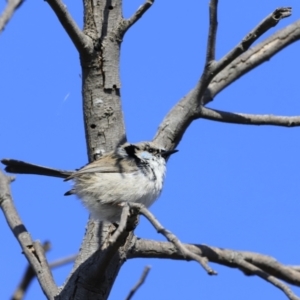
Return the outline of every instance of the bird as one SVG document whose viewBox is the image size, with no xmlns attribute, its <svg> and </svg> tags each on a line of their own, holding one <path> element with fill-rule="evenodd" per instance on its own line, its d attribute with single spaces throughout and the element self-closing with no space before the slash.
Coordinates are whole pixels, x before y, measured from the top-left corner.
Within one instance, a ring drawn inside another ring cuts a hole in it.
<svg viewBox="0 0 300 300">
<path fill-rule="evenodd" d="M 34 174 L 64 178 L 64 181 L 73 180 L 74 184 L 72 189 L 65 193 L 66 196 L 76 194 L 93 218 L 100 221 L 107 221 L 113 223 L 119 223 L 122 211 L 122 203 L 127 202 L 144 204 L 147 208 L 151 206 L 161 193 L 166 172 L 166 161 L 170 156 L 178 151 L 177 149 L 170 150 L 166 150 L 152 142 L 141 142 L 136 144 L 126 143 L 117 147 L 114 151 L 108 152 L 96 160 L 75 171 L 67 171 L 45 167 L 13 159 L 2 159 L 1 162 L 6 166 L 5 171 L 10 173 L 29 174 Z"/>
</svg>

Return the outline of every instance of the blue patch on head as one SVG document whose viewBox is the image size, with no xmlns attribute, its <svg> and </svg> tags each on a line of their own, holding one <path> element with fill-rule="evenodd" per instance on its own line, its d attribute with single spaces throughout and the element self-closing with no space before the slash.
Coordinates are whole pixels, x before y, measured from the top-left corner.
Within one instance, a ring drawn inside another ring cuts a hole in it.
<svg viewBox="0 0 300 300">
<path fill-rule="evenodd" d="M 148 159 L 148 160 L 152 158 L 154 156 L 152 154 L 147 151 L 144 151 L 140 153 L 140 157 L 143 159 Z"/>
</svg>

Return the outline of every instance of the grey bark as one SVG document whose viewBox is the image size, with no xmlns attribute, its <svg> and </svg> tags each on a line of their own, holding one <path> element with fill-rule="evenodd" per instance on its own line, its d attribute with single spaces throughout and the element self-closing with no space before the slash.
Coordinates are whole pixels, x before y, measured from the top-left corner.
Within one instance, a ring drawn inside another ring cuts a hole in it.
<svg viewBox="0 0 300 300">
<path fill-rule="evenodd" d="M 60 0 L 47 0 L 79 53 L 82 70 L 82 93 L 85 131 L 89 161 L 95 160 L 104 152 L 110 151 L 120 144 L 124 143 L 126 139 L 121 103 L 119 69 L 120 48 L 124 34 L 146 11 L 154 2 L 149 0 L 144 3 L 130 19 L 124 20 L 122 14 L 122 0 L 108 1 L 84 0 L 84 29 L 80 30 Z M 219 121 L 249 124 L 268 124 L 287 126 L 300 126 L 300 118 L 246 115 L 244 114 L 236 115 L 204 108 L 220 91 L 246 73 L 271 57 L 286 46 L 300 38 L 299 21 L 273 35 L 252 49 L 246 51 L 254 41 L 267 30 L 278 23 L 281 18 L 287 17 L 290 13 L 290 8 L 277 9 L 264 20 L 231 51 L 219 61 L 214 61 L 217 24 L 217 0 L 212 0 L 210 7 L 210 27 L 205 68 L 198 83 L 169 113 L 162 122 L 156 135 L 154 141 L 168 149 L 174 149 L 193 120 L 204 117 Z M 114 225 L 89 220 L 83 242 L 72 271 L 65 283 L 58 292 L 39 244 L 33 242 L 25 229 L 23 235 L 17 234 L 19 239 L 25 237 L 25 241 L 19 241 L 29 261 L 35 270 L 42 270 L 45 274 L 39 274 L 38 279 L 48 299 L 107 299 L 120 269 L 127 258 L 146 257 L 166 258 L 187 260 L 191 259 L 179 253 L 173 244 L 137 239 L 131 231 L 123 231 L 113 244 L 109 243 L 110 236 L 116 229 Z M 236 252 L 238 258 L 232 262 L 232 251 L 207 246 L 187 245 L 192 254 L 196 254 L 213 261 L 257 275 L 281 289 L 291 299 L 297 299 L 284 284 L 279 284 L 275 276 L 292 284 L 299 285 L 298 272 L 291 267 L 284 266 L 269 258 L 259 254 Z M 5 194 L 0 194 L 0 203 L 4 211 L 14 210 L 10 192 L 4 187 Z M 8 224 L 12 227 L 22 224 L 15 212 L 17 223 L 11 226 L 12 221 L 7 214 Z M 27 248 L 27 246 L 35 252 L 35 257 Z M 7 179 L 0 178 L 0 184 Z M 38 264 L 33 258 L 39 257 Z M 44 287 L 49 283 L 49 291 Z"/>
</svg>

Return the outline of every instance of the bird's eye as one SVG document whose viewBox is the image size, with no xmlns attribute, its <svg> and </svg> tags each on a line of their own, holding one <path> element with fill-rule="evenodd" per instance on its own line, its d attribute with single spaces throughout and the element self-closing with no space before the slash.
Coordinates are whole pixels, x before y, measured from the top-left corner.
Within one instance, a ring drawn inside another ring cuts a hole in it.
<svg viewBox="0 0 300 300">
<path fill-rule="evenodd" d="M 149 153 L 153 153 L 154 150 L 151 148 L 149 148 L 148 151 Z"/>
</svg>

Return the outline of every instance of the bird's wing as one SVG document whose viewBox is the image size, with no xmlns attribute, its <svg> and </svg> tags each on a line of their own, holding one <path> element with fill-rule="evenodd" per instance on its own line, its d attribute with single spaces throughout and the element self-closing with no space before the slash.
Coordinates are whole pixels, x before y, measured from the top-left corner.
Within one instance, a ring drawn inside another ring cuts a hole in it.
<svg viewBox="0 0 300 300">
<path fill-rule="evenodd" d="M 134 159 L 125 159 L 118 157 L 113 157 L 104 155 L 104 156 L 100 158 L 100 159 L 88 164 L 79 170 L 73 173 L 72 175 L 65 179 L 66 181 L 73 178 L 83 174 L 90 173 L 132 173 L 136 172 L 140 169 L 134 160 Z"/>
</svg>

